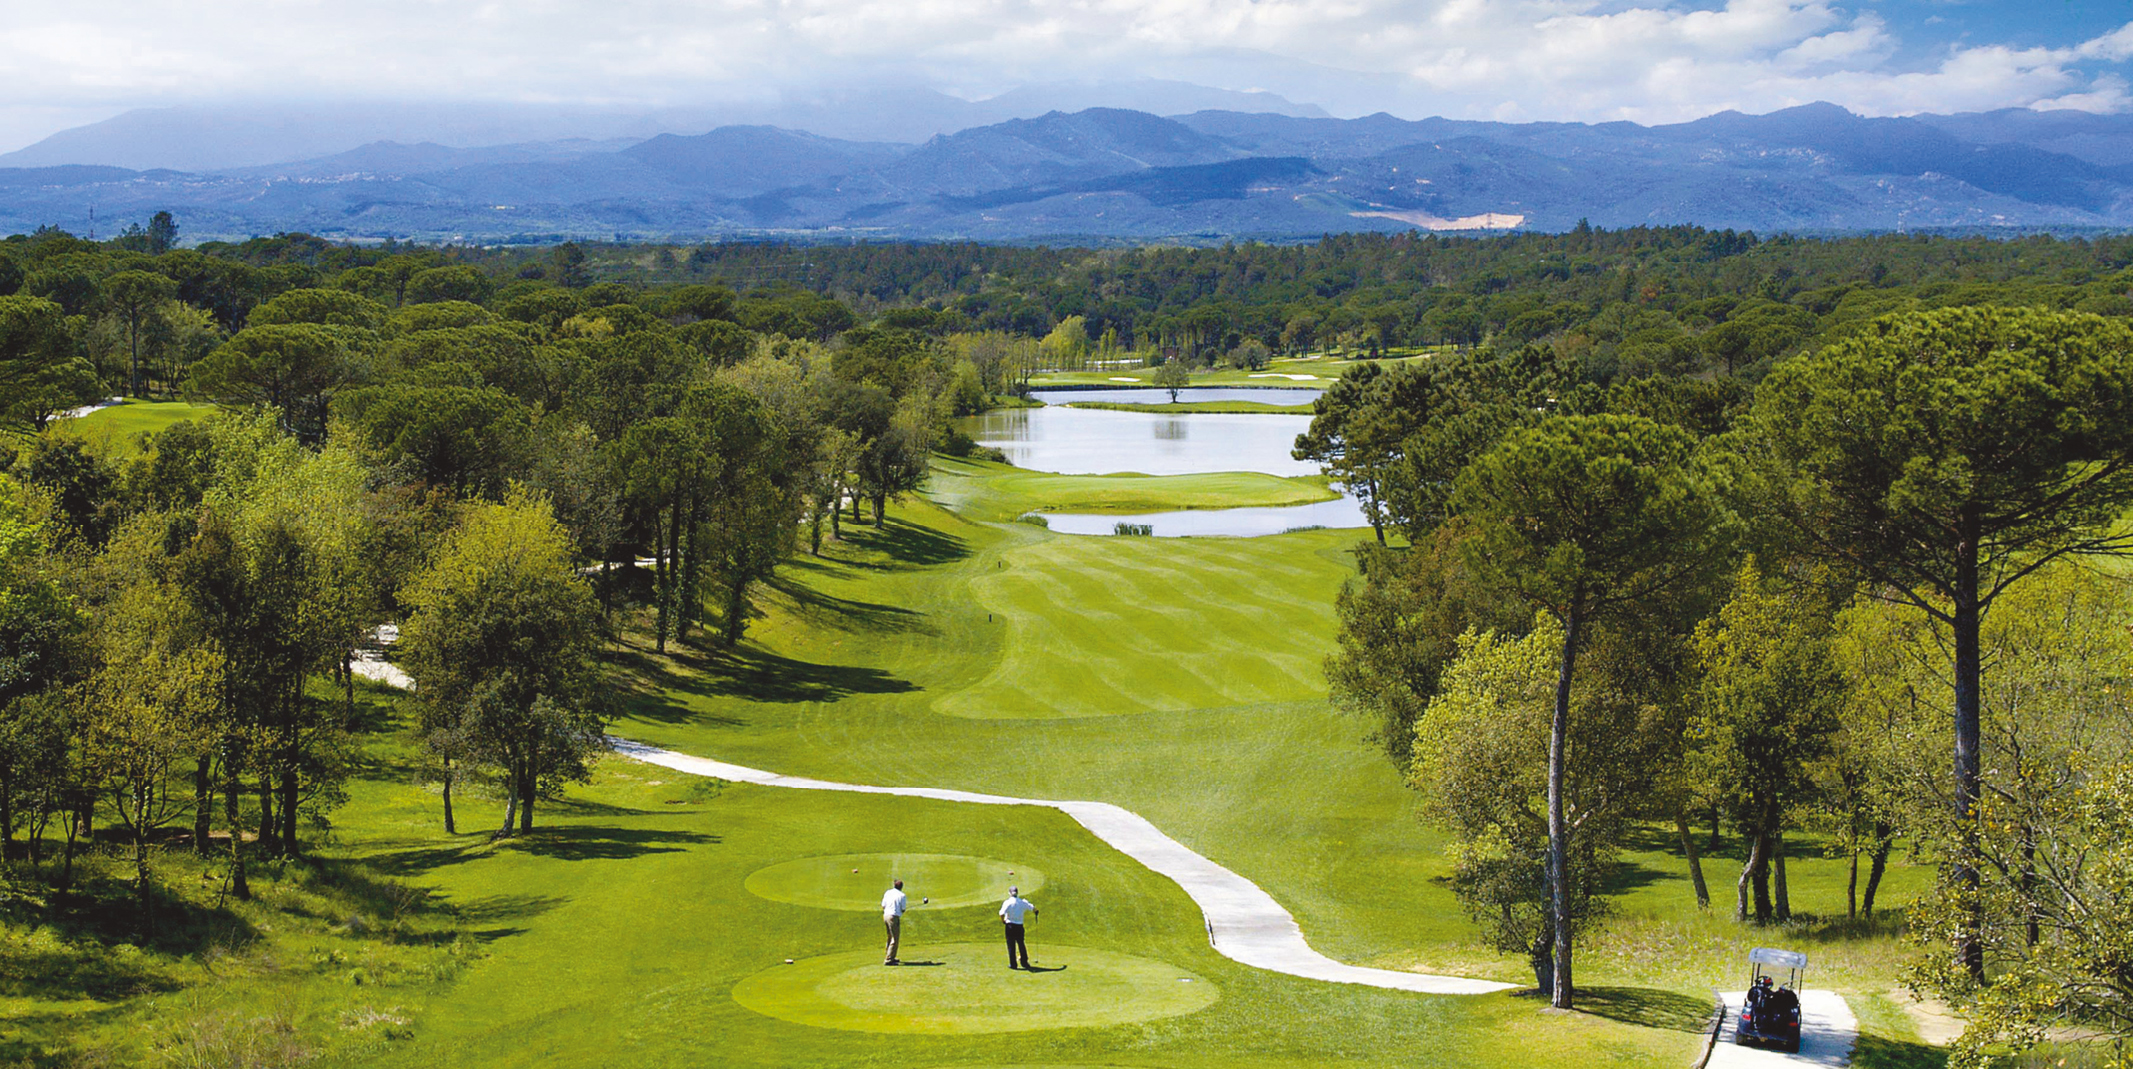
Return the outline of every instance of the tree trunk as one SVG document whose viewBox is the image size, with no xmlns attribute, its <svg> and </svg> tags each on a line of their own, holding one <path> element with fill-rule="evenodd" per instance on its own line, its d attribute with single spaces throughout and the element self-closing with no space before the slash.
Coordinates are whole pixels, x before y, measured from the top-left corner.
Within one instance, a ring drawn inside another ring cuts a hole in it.
<svg viewBox="0 0 2133 1069">
<path fill-rule="evenodd" d="M 1746 922 L 1750 915 L 1750 893 L 1766 860 L 1766 841 L 1761 835 L 1750 835 L 1748 839 L 1750 846 L 1750 852 L 1737 882 L 1736 895 L 1736 922 Z"/>
<path fill-rule="evenodd" d="M 524 832 L 533 831 L 534 810 L 537 782 L 535 776 L 529 771 L 523 776 L 520 788 L 521 799 L 519 807 L 519 831 Z"/>
<path fill-rule="evenodd" d="M 1858 915 L 1858 866 L 1859 852 L 1855 843 L 1849 851 L 1847 894 L 1847 919 L 1856 919 Z"/>
<path fill-rule="evenodd" d="M 199 856 L 209 856 L 210 844 L 213 792 L 211 777 L 211 763 L 209 757 L 203 756 L 197 759 L 194 781 L 194 824 L 193 833 L 195 853 Z"/>
<path fill-rule="evenodd" d="M 1721 831 L 1721 814 L 1718 806 L 1714 801 L 1709 809 L 1709 833 L 1705 848 L 1705 853 L 1711 853 L 1717 851 L 1720 847 L 1722 842 Z"/>
<path fill-rule="evenodd" d="M 244 853 L 242 847 L 242 830 L 240 804 L 242 788 L 235 761 L 229 756 L 225 756 L 226 781 L 224 790 L 225 822 L 229 832 L 231 870 L 229 880 L 231 891 L 240 901 L 251 899 L 246 873 Z"/>
<path fill-rule="evenodd" d="M 1978 806 L 1980 791 L 1980 682 L 1981 678 L 1978 543 L 1979 522 L 1974 514 L 1964 515 L 1962 541 L 1958 548 L 1958 571 L 1953 598 L 1954 682 L 1954 805 L 1958 834 L 1958 849 L 1952 873 L 1957 892 L 1966 903 L 1963 933 L 1956 939 L 1955 953 L 1973 981 L 1983 983 L 1982 903 L 1978 900 L 1979 880 Z"/>
<path fill-rule="evenodd" d="M 341 676 L 344 692 L 344 727 L 352 729 L 356 719 L 352 664 L 354 653 L 352 648 L 343 653 L 340 665 Z"/>
<path fill-rule="evenodd" d="M 299 804 L 299 779 L 292 763 L 283 772 L 281 778 L 281 793 L 278 815 L 280 819 L 282 847 L 285 856 L 295 856 L 299 849 L 297 826 Z"/>
<path fill-rule="evenodd" d="M 442 792 L 444 829 L 448 835 L 457 834 L 452 800 L 452 790 L 455 771 L 448 756 L 444 761 L 442 781 Z"/>
<path fill-rule="evenodd" d="M 1686 811 L 1677 810 L 1675 820 L 1680 842 L 1685 854 L 1699 908 L 1707 909 L 1710 904 L 1709 892 L 1702 866 L 1700 855 L 1689 827 Z"/>
<path fill-rule="evenodd" d="M 1891 847 L 1891 830 L 1885 822 L 1876 822 L 1876 842 L 1871 856 L 1869 874 L 1862 902 L 1863 911 L 1870 920 L 1873 916 L 1877 891 L 1884 874 Z"/>
<path fill-rule="evenodd" d="M 1775 843 L 1765 834 L 1762 838 L 1761 861 L 1752 881 L 1752 890 L 1754 898 L 1754 919 L 1757 926 L 1767 926 L 1773 920 L 1773 904 L 1771 896 L 1771 858 Z"/>
<path fill-rule="evenodd" d="M 667 558 L 665 525 L 660 518 L 661 510 L 654 510 L 654 550 L 653 557 L 655 576 L 656 628 L 656 650 L 663 654 L 666 649 L 670 600 L 668 594 L 671 566 Z"/>
<path fill-rule="evenodd" d="M 873 525 L 878 529 L 884 525 L 887 493 L 878 492 L 872 495 L 871 500 L 873 519 Z"/>
<path fill-rule="evenodd" d="M 63 891 L 71 888 L 72 865 L 77 843 L 83 832 L 82 825 L 83 814 L 79 806 L 70 805 L 64 815 L 66 838 L 63 851 L 62 873 L 58 886 Z"/>
<path fill-rule="evenodd" d="M 729 581 L 723 632 L 723 644 L 729 649 L 737 646 L 745 631 L 747 603 L 746 592 L 747 582 L 737 577 Z"/>
<path fill-rule="evenodd" d="M 1574 666 L 1582 624 L 1582 590 L 1575 594 L 1564 622 L 1565 630 L 1550 730 L 1548 778 L 1548 878 L 1554 933 L 1554 988 L 1551 994 L 1551 1005 L 1559 1009 L 1573 1009 L 1573 940 L 1569 864 L 1569 829 L 1566 817 L 1565 774 L 1567 755 L 1567 731 Z"/>
<path fill-rule="evenodd" d="M 11 773 L 4 765 L 0 765 L 0 866 L 4 866 L 14 856 L 15 850 L 13 798 L 13 778 Z"/>
<path fill-rule="evenodd" d="M 260 838 L 258 842 L 261 852 L 271 856 L 282 847 L 280 829 L 273 818 L 273 779 L 269 779 L 266 772 L 260 772 Z"/>
<path fill-rule="evenodd" d="M 1546 918 L 1543 923 L 1541 932 L 1534 942 L 1530 955 L 1530 961 L 1536 977 L 1537 988 L 1542 996 L 1552 998 L 1555 988 L 1555 957 L 1553 951 L 1555 935 L 1555 928 L 1552 918 Z"/>
<path fill-rule="evenodd" d="M 1775 919 L 1781 923 L 1791 921 L 1791 915 L 1783 835 L 1781 831 L 1773 834 L 1773 840 Z"/>
<path fill-rule="evenodd" d="M 499 839 L 511 837 L 516 823 L 519 794 L 514 776 L 512 782 L 507 783 L 507 808 L 502 825 L 492 838 Z"/>
<path fill-rule="evenodd" d="M 278 849 L 278 827 L 275 816 L 274 793 L 269 776 L 262 772 L 257 787 L 260 810 L 260 820 L 257 842 L 263 853 L 270 856 Z"/>
</svg>

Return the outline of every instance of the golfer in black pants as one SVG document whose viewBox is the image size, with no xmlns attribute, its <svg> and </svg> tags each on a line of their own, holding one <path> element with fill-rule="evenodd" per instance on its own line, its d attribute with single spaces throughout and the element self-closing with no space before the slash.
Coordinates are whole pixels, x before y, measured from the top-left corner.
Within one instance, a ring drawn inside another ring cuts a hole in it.
<svg viewBox="0 0 2133 1069">
<path fill-rule="evenodd" d="M 1030 964 L 1026 947 L 1024 917 L 1039 912 L 1033 904 L 1019 896 L 1019 887 L 1010 887 L 1010 894 L 999 910 L 999 916 L 1003 918 L 1010 970 L 1015 968 L 1030 969 Z"/>
</svg>

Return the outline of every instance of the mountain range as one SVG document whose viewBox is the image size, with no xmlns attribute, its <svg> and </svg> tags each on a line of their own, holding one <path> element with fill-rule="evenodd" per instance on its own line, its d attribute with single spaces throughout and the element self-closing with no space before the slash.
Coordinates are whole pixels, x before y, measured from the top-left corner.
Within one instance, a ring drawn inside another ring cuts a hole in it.
<svg viewBox="0 0 2133 1069">
<path fill-rule="evenodd" d="M 723 125 L 698 134 L 622 132 L 628 124 L 559 123 L 484 128 L 569 134 L 483 145 L 381 139 L 299 159 L 206 168 L 117 167 L 92 153 L 69 159 L 63 136 L 0 160 L 0 233 L 54 224 L 79 232 L 93 206 L 99 219 L 131 221 L 168 208 L 191 239 L 302 230 L 330 237 L 501 242 L 579 237 L 678 240 L 720 238 L 1194 241 L 1307 238 L 1338 231 L 1566 229 L 1583 220 L 1606 227 L 1688 223 L 1769 233 L 1937 228 L 2082 230 L 2133 226 L 2133 117 L 2025 110 L 1871 119 L 1822 103 L 1756 116 L 1727 112 L 1676 125 L 1487 122 L 1374 116 L 1340 120 L 1273 98 L 1266 110 L 1205 109 L 1168 116 L 1105 106 L 987 122 L 908 141 L 892 135 L 841 137 L 771 124 Z"/>
</svg>

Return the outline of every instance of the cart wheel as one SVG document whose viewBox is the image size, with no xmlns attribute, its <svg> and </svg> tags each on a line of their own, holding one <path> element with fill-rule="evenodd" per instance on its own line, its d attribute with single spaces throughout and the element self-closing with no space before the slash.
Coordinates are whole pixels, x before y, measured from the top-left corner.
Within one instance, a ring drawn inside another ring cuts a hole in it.
<svg viewBox="0 0 2133 1069">
<path fill-rule="evenodd" d="M 1735 1039 L 1736 1045 L 1745 1046 L 1752 1045 L 1747 1033 L 1736 1031 L 1736 1035 Z"/>
<path fill-rule="evenodd" d="M 1800 1037 L 1796 1035 L 1788 1040 L 1786 1047 L 1787 1052 L 1796 1054 L 1800 1051 L 1801 1043 Z"/>
</svg>

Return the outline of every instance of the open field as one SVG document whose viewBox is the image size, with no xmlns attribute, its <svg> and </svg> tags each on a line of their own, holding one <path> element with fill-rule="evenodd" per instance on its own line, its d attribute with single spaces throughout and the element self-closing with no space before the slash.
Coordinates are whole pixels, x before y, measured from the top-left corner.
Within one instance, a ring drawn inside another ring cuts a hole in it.
<svg viewBox="0 0 2133 1069">
<path fill-rule="evenodd" d="M 1887 996 L 1904 953 L 1888 929 L 1842 922 L 1844 863 L 1796 843 L 1790 871 L 1794 908 L 1809 916 L 1783 932 L 1746 929 L 1695 907 L 1670 834 L 1653 833 L 1625 858 L 1618 917 L 1589 936 L 1580 958 L 1584 1013 L 1555 1015 L 1527 996 L 1425 996 L 1301 980 L 1246 968 L 1212 952 L 1185 895 L 1052 811 L 718 784 L 615 758 L 540 812 L 535 835 L 492 846 L 495 799 L 461 796 L 461 835 L 445 836 L 392 695 L 367 689 L 367 754 L 321 861 L 262 872 L 259 904 L 214 906 L 221 865 L 166 856 L 167 872 L 198 871 L 184 932 L 100 959 L 117 978 L 37 987 L 0 964 L 7 1016 L 0 1057 L 32 1061 L 61 1035 L 111 1050 L 111 1063 L 243 1064 L 229 1050 L 277 1043 L 320 1064 L 488 1066 L 725 1065 L 1533 1066 L 1575 1064 L 1685 1066 L 1695 1057 L 1712 986 L 1735 983 L 1747 946 L 1774 943 L 1809 950 L 1816 984 L 1863 996 L 1862 1066 L 1935 1065 Z M 1393 767 L 1326 703 L 1318 664 L 1332 646 L 1332 597 L 1351 572 L 1355 532 L 1311 531 L 1257 539 L 1088 539 L 1002 522 L 1030 500 L 1264 503 L 1253 495 L 1324 486 L 1284 479 L 1060 477 L 944 460 L 931 496 L 893 511 L 885 528 L 851 527 L 824 559 L 795 558 L 764 597 L 748 643 L 735 653 L 683 647 L 660 657 L 626 627 L 617 662 L 631 686 L 616 734 L 743 764 L 852 782 L 933 786 L 1118 803 L 1274 894 L 1321 952 L 1358 964 L 1528 981 L 1523 961 L 1491 954 L 1441 881 L 1449 865 Z M 1023 974 L 997 968 L 993 896 L 1000 869 L 1042 873 L 1031 957 L 1064 972 Z M 879 966 L 880 923 L 868 903 L 891 866 L 920 875 L 904 949 L 915 976 Z M 1740 852 L 1730 838 L 1706 862 L 1723 911 Z M 1926 873 L 1898 864 L 1882 899 L 1898 906 L 1925 885 Z M 57 920 L 5 933 L 23 946 L 69 938 Z M 1144 1001 L 1154 1010 L 1131 1020 L 1091 1008 Z M 1140 999 L 1134 991 L 1188 980 L 1206 987 Z"/>
</svg>

